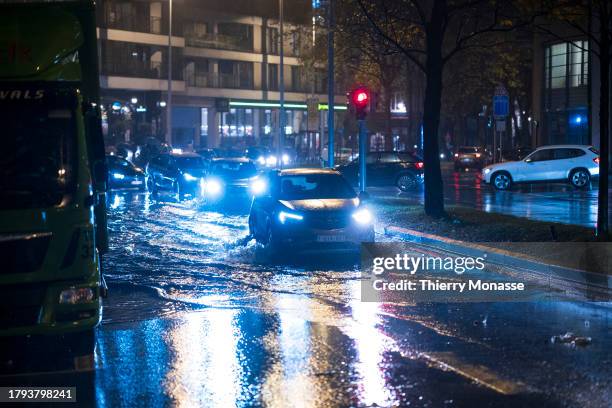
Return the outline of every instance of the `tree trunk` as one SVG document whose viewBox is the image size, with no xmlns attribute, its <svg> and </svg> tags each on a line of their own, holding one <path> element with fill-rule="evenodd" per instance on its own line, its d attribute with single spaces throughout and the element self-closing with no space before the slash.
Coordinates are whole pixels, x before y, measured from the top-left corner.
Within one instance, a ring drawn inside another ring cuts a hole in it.
<svg viewBox="0 0 612 408">
<path fill-rule="evenodd" d="M 424 137 L 424 172 L 425 178 L 424 195 L 425 214 L 435 217 L 441 217 L 445 215 L 444 206 L 443 185 L 440 166 L 438 137 L 441 107 L 443 63 L 442 59 L 443 27 L 443 18 L 446 11 L 446 0 L 436 0 L 433 7 L 431 20 L 426 28 L 427 32 L 426 85 L 424 103 L 423 127 Z"/>
<path fill-rule="evenodd" d="M 607 13 L 607 8 L 603 4 L 600 9 L 601 22 L 600 55 L 600 69 L 601 73 L 600 92 L 600 105 L 599 110 L 600 118 L 600 171 L 598 201 L 598 208 L 596 234 L 599 239 L 604 240 L 608 240 L 608 209 L 609 205 L 608 200 L 609 150 L 609 111 L 610 107 L 609 103 L 610 95 L 610 59 L 609 26 L 610 20 Z"/>
</svg>

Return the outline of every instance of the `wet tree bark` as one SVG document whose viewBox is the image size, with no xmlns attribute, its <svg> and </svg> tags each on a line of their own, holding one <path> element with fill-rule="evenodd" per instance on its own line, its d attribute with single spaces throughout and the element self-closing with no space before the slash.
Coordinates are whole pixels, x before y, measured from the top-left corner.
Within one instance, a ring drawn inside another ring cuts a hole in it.
<svg viewBox="0 0 612 408">
<path fill-rule="evenodd" d="M 600 107 L 599 111 L 600 129 L 600 174 L 599 183 L 598 206 L 597 225 L 596 232 L 599 239 L 606 240 L 609 238 L 608 217 L 608 211 L 609 205 L 608 198 L 609 154 L 609 143 L 610 81 L 610 27 L 609 4 L 605 1 L 601 1 L 599 13 L 601 26 L 600 31 L 600 74 L 601 78 L 600 87 Z"/>
<path fill-rule="evenodd" d="M 430 21 L 426 26 L 427 34 L 427 48 L 425 68 L 426 72 L 426 84 L 424 102 L 423 131 L 424 135 L 423 148 L 423 153 L 425 165 L 424 172 L 425 179 L 424 186 L 424 205 L 426 214 L 435 217 L 441 217 L 445 215 L 444 206 L 443 185 L 440 166 L 439 151 L 439 139 L 438 134 L 439 130 L 442 92 L 443 66 L 442 50 L 444 34 L 444 16 L 446 12 L 446 0 L 435 0 Z"/>
</svg>

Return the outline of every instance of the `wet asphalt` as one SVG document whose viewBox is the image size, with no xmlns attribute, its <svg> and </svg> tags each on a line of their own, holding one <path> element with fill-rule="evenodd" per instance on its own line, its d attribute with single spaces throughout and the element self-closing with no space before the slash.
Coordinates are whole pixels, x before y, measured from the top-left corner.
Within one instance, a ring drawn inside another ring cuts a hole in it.
<svg viewBox="0 0 612 408">
<path fill-rule="evenodd" d="M 96 333 L 96 350 L 90 366 L 82 365 L 77 371 L 50 351 L 45 358 L 57 364 L 37 370 L 35 364 L 19 374 L 0 375 L 0 385 L 76 385 L 78 406 L 124 407 L 153 406 L 203 407 L 259 406 L 280 407 L 363 407 L 386 406 L 449 407 L 608 407 L 612 398 L 612 310 L 606 302 L 540 300 L 520 303 L 370 303 L 361 301 L 358 260 L 351 257 L 291 257 L 283 261 L 267 259 L 253 242 L 246 242 L 248 202 L 221 209 L 201 208 L 197 201 L 175 202 L 171 196 L 154 200 L 147 193 L 115 192 L 109 195 L 110 252 L 104 256 L 104 272 L 111 291 L 104 305 L 103 321 Z M 552 343 L 550 337 L 570 331 L 593 339 L 591 344 L 583 347 Z M 415 252 L 437 251 L 426 247 L 415 247 Z M 43 353 L 49 345 L 45 343 L 38 346 Z M 377 241 L 388 240 L 378 233 Z"/>
<path fill-rule="evenodd" d="M 442 169 L 445 202 L 449 204 L 478 209 L 484 211 L 504 214 L 536 220 L 595 227 L 597 219 L 597 208 L 598 188 L 597 181 L 592 181 L 590 186 L 585 189 L 577 189 L 566 183 L 551 183 L 517 184 L 509 191 L 496 191 L 493 187 L 482 182 L 479 171 L 473 170 L 454 171 L 451 163 L 443 162 Z M 401 194 L 395 187 L 374 187 L 369 190 L 373 195 L 383 197 L 397 197 L 412 203 L 422 204 L 424 199 L 422 189 Z M 612 187 L 608 192 L 611 203 L 612 201 Z M 608 215 L 612 218 L 612 206 Z"/>
</svg>

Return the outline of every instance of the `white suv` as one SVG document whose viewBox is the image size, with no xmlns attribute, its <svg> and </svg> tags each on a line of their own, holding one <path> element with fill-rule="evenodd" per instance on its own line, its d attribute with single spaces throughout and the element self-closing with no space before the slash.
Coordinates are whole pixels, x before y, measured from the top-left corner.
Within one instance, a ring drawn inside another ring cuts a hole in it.
<svg viewBox="0 0 612 408">
<path fill-rule="evenodd" d="M 483 180 L 497 189 L 504 190 L 511 188 L 513 183 L 549 182 L 554 181 L 566 181 L 578 188 L 587 187 L 590 183 L 591 179 L 599 176 L 599 152 L 591 146 L 579 145 L 551 145 L 538 148 L 522 160 L 499 163 L 485 167 L 482 172 Z"/>
</svg>

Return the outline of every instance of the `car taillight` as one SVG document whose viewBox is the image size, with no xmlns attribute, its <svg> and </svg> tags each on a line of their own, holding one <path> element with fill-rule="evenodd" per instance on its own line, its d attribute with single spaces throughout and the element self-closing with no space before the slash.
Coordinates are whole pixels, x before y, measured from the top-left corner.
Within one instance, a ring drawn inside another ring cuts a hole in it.
<svg viewBox="0 0 612 408">
<path fill-rule="evenodd" d="M 480 153 L 476 153 L 476 156 L 475 154 L 476 158 L 480 158 L 481 156 L 481 154 Z"/>
<path fill-rule="evenodd" d="M 424 163 L 422 162 L 417 162 L 416 161 L 415 166 L 418 169 L 422 169 L 424 167 Z"/>
<path fill-rule="evenodd" d="M 601 158 L 597 157 L 592 160 L 598 165 L 600 164 L 600 159 Z"/>
</svg>

